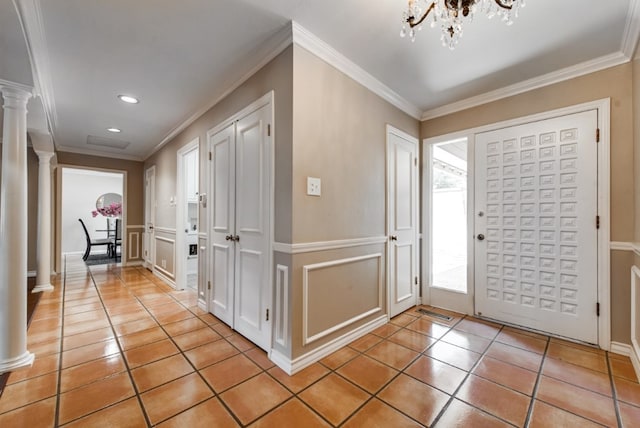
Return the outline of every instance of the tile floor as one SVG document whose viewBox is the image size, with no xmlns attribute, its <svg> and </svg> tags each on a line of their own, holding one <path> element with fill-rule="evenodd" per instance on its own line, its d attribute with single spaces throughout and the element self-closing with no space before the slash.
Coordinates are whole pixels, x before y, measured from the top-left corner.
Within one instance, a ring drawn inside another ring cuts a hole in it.
<svg viewBox="0 0 640 428">
<path fill-rule="evenodd" d="M 640 426 L 640 387 L 628 358 L 456 314 L 451 322 L 442 323 L 411 310 L 290 378 L 267 359 L 264 352 L 197 307 L 193 292 L 174 292 L 142 268 L 91 267 L 90 273 L 82 262 L 68 261 L 66 277 L 55 282 L 56 291 L 42 296 L 28 333 L 29 349 L 37 355 L 33 367 L 12 373 L 0 402 L 0 427 L 196 427 L 332 427 L 416 427 L 420 426 L 463 427 L 523 426 L 542 427 Z"/>
</svg>

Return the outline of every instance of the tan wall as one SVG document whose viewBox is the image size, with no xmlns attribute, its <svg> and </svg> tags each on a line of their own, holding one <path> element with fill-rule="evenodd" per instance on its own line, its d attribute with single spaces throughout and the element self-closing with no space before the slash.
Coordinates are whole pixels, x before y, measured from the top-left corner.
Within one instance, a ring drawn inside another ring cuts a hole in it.
<svg viewBox="0 0 640 428">
<path fill-rule="evenodd" d="M 293 104 L 293 243 L 301 243 L 381 236 L 386 235 L 386 124 L 391 125 L 417 137 L 419 133 L 419 122 L 401 111 L 308 51 L 296 45 L 294 49 Z M 386 313 L 386 254 L 383 244 L 291 255 L 291 272 L 292 338 L 291 355 L 294 359 Z M 322 262 L 338 262 L 350 258 L 381 253 L 381 257 L 363 262 L 340 264 L 309 275 L 308 309 L 309 334 L 326 330 L 363 313 L 379 304 L 380 311 L 362 319 L 307 345 L 303 346 L 303 267 Z M 322 178 L 322 195 L 318 197 L 306 196 L 306 180 L 308 176 Z M 382 282 L 377 279 L 379 262 L 382 266 Z"/>
<path fill-rule="evenodd" d="M 32 148 L 28 146 L 27 151 L 27 177 L 28 183 L 27 187 L 28 197 L 27 203 L 28 207 L 27 231 L 28 235 L 27 264 L 27 270 L 33 273 L 36 269 L 37 237 L 37 223 L 38 201 L 38 158 Z M 2 144 L 0 144 L 0 184 L 1 182 L 2 160 Z"/>
<path fill-rule="evenodd" d="M 422 122 L 421 127 L 421 138 L 428 138 L 466 129 L 605 98 L 611 98 L 611 240 L 628 242 L 633 241 L 635 235 L 634 230 L 636 221 L 634 195 L 634 133 L 632 83 L 633 79 L 633 68 L 631 62 L 601 71 L 452 114 Z M 630 343 L 628 309 L 630 298 L 630 271 L 632 260 L 628 255 L 620 252 L 611 252 L 611 284 L 612 340 L 624 343 Z"/>
<path fill-rule="evenodd" d="M 203 193 L 206 187 L 207 155 L 207 132 L 270 91 L 274 90 L 275 110 L 275 124 L 274 128 L 275 146 L 275 185 L 276 189 L 275 206 L 275 239 L 281 242 L 291 242 L 291 147 L 292 93 L 292 71 L 293 49 L 289 47 L 230 94 L 204 114 L 161 149 L 145 161 L 145 168 L 156 165 L 156 181 L 157 201 L 156 226 L 175 229 L 176 215 L 175 207 L 169 206 L 169 199 L 176 195 L 177 150 L 197 138 L 200 138 L 200 157 L 201 161 L 200 188 Z M 206 220 L 206 212 L 201 209 L 200 220 L 202 226 Z"/>
<path fill-rule="evenodd" d="M 636 243 L 640 243 L 640 58 L 632 63 L 633 69 L 632 91 L 633 97 L 633 118 L 632 116 L 634 127 L 634 177 L 635 199 L 635 235 L 634 240 Z M 639 266 L 636 262 L 636 266 Z"/>
<path fill-rule="evenodd" d="M 138 228 L 131 228 L 131 226 L 143 226 L 143 164 L 142 162 L 64 152 L 57 152 L 58 164 L 62 166 L 77 166 L 81 167 L 123 171 L 127 171 L 126 180 L 126 221 L 125 228 L 129 228 L 127 231 L 127 245 L 128 249 L 133 249 L 137 248 L 139 257 L 129 258 L 130 250 L 123 256 L 123 262 L 135 262 L 141 260 L 142 233 L 142 229 Z M 58 244 L 57 253 L 58 258 L 60 252 L 59 243 L 61 240 L 59 238 L 55 240 Z M 60 195 L 56 193 L 56 199 L 59 204 Z"/>
</svg>

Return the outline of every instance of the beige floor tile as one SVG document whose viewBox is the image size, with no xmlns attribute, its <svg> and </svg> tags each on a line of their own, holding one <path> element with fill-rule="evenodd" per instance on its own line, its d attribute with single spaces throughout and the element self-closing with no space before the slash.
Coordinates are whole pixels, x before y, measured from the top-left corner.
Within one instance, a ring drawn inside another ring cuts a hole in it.
<svg viewBox="0 0 640 428">
<path fill-rule="evenodd" d="M 68 368 L 63 370 L 61 374 L 61 392 L 65 392 L 91 383 L 100 380 L 104 379 L 118 373 L 126 371 L 123 357 L 119 354 L 115 354 L 108 357 L 95 360 Z"/>
<path fill-rule="evenodd" d="M 296 398 L 293 398 L 250 425 L 251 428 L 270 428 L 293 427 L 316 428 L 321 428 L 330 427 L 330 425 L 324 421 L 306 405 Z"/>
<path fill-rule="evenodd" d="M 542 373 L 547 376 L 550 377 L 611 397 L 612 395 L 611 381 L 607 374 L 571 364 L 570 363 L 552 358 L 546 358 L 544 362 Z"/>
<path fill-rule="evenodd" d="M 493 416 L 456 399 L 452 401 L 436 424 L 435 427 L 449 428 L 453 427 L 466 428 L 507 428 L 512 426 L 498 419 Z"/>
<path fill-rule="evenodd" d="M 404 346 L 417 352 L 423 352 L 428 347 L 435 343 L 436 339 L 430 337 L 421 333 L 406 329 L 402 329 L 388 337 L 388 340 L 397 344 Z"/>
<path fill-rule="evenodd" d="M 123 350 L 127 351 L 128 350 L 160 341 L 168 338 L 168 337 L 159 325 L 150 329 L 127 335 L 118 337 L 118 340 Z"/>
<path fill-rule="evenodd" d="M 428 385 L 403 374 L 401 374 L 379 393 L 377 397 L 393 407 L 401 411 L 426 426 L 430 426 L 450 398 L 449 396 Z"/>
<path fill-rule="evenodd" d="M 244 355 L 239 354 L 220 362 L 200 370 L 201 374 L 213 389 L 218 393 L 222 392 L 262 372 L 261 368 Z"/>
<path fill-rule="evenodd" d="M 36 355 L 32 367 L 24 367 L 11 372 L 7 383 L 11 384 L 35 377 L 44 375 L 45 374 L 57 371 L 59 367 L 59 362 L 60 354 L 57 353 L 44 356 L 38 356 Z"/>
<path fill-rule="evenodd" d="M 576 415 L 547 404 L 541 401 L 535 400 L 531 417 L 530 428 L 566 427 L 594 428 L 602 426 L 593 422 Z"/>
<path fill-rule="evenodd" d="M 174 416 L 179 413 L 200 403 L 213 396 L 213 394 L 206 384 L 196 373 L 193 373 L 146 392 L 141 395 L 142 401 L 152 424 L 156 424 Z"/>
<path fill-rule="evenodd" d="M 637 382 L 630 381 L 624 378 L 614 377 L 614 382 L 618 400 L 620 400 L 632 405 L 640 407 L 640 384 Z"/>
<path fill-rule="evenodd" d="M 380 400 L 374 398 L 368 402 L 342 426 L 346 428 L 374 427 L 415 428 L 424 426 L 396 410 Z"/>
<path fill-rule="evenodd" d="M 365 352 L 367 355 L 396 369 L 401 370 L 408 366 L 419 354 L 416 352 L 400 345 L 388 341 L 384 341 Z"/>
<path fill-rule="evenodd" d="M 613 401 L 611 398 L 544 376 L 541 376 L 536 398 L 554 406 L 572 413 L 602 424 L 613 426 L 617 424 Z"/>
<path fill-rule="evenodd" d="M 59 421 L 61 425 L 84 416 L 101 409 L 134 396 L 135 392 L 131 383 L 128 373 L 121 373 L 110 377 L 67 392 L 60 395 L 60 406 Z"/>
<path fill-rule="evenodd" d="M 36 402 L 5 413 L 0 414 L 0 426 L 8 428 L 31 427 L 46 428 L 55 426 L 56 397 L 52 397 L 47 399 Z"/>
<path fill-rule="evenodd" d="M 226 428 L 238 427 L 240 426 L 223 406 L 217 398 L 212 398 L 204 402 L 183 412 L 160 424 L 158 427 L 163 428 L 175 428 L 196 427 L 201 426 L 205 427 Z"/>
<path fill-rule="evenodd" d="M 178 336 L 173 336 L 173 339 L 180 349 L 185 351 L 223 338 L 210 328 L 207 325 L 207 327 L 189 332 Z"/>
<path fill-rule="evenodd" d="M 501 327 L 497 324 L 485 321 L 470 317 L 467 317 L 454 326 L 455 329 L 483 337 L 487 339 L 493 340 L 497 336 L 499 332 Z"/>
<path fill-rule="evenodd" d="M 537 378 L 537 373 L 494 359 L 485 355 L 473 371 L 475 375 L 479 376 L 498 384 L 514 390 L 529 396 L 532 395 Z"/>
<path fill-rule="evenodd" d="M 207 324 L 203 322 L 203 321 L 196 317 L 192 317 L 181 321 L 179 321 L 165 325 L 164 328 L 169 335 L 174 336 L 182 335 L 191 331 L 198 330 L 207 327 Z"/>
<path fill-rule="evenodd" d="M 624 428 L 633 428 L 637 426 L 640 419 L 640 407 L 631 406 L 624 403 L 620 403 L 619 405 L 622 422 Z"/>
<path fill-rule="evenodd" d="M 540 370 L 542 359 L 542 355 L 504 344 L 495 341 L 489 348 L 486 353 L 486 355 L 504 362 L 524 368 L 531 371 L 537 372 Z"/>
<path fill-rule="evenodd" d="M 0 414 L 34 402 L 56 395 L 58 374 L 56 371 L 48 374 L 6 386 L 0 400 Z"/>
<path fill-rule="evenodd" d="M 409 366 L 404 373 L 445 392 L 452 395 L 467 376 L 467 372 L 429 357 L 422 356 Z"/>
<path fill-rule="evenodd" d="M 269 370 L 269 374 L 290 390 L 295 393 L 299 392 L 326 375 L 329 371 L 327 368 L 319 363 L 315 363 L 302 370 L 291 376 L 290 376 L 278 367 L 274 367 Z"/>
<path fill-rule="evenodd" d="M 406 328 L 420 333 L 425 334 L 436 339 L 439 339 L 447 333 L 450 329 L 450 327 L 434 322 L 432 320 L 425 318 L 419 318 L 407 325 Z"/>
<path fill-rule="evenodd" d="M 63 348 L 65 351 L 79 347 L 88 345 L 115 338 L 110 326 L 103 328 L 71 336 L 63 337 Z"/>
<path fill-rule="evenodd" d="M 638 377 L 631 362 L 632 361 L 628 361 L 617 359 L 610 359 L 611 368 L 613 376 L 623 378 L 630 381 L 634 382 L 638 382 Z"/>
<path fill-rule="evenodd" d="M 457 398 L 511 423 L 517 426 L 523 426 L 525 421 L 531 399 L 525 395 L 503 387 L 494 383 L 471 374 L 462 386 L 456 395 Z"/>
<path fill-rule="evenodd" d="M 386 384 L 400 372 L 367 356 L 361 355 L 343 366 L 336 372 L 349 380 L 372 394 L 376 393 Z"/>
<path fill-rule="evenodd" d="M 471 351 L 443 342 L 438 342 L 426 351 L 426 355 L 452 365 L 468 372 L 480 358 L 481 354 Z"/>
<path fill-rule="evenodd" d="M 338 425 L 345 420 L 371 396 L 366 392 L 340 377 L 334 374 L 330 374 L 325 377 L 298 395 L 305 403 L 319 413 L 333 425 Z"/>
<path fill-rule="evenodd" d="M 491 340 L 462 331 L 453 329 L 444 336 L 442 337 L 442 341 L 474 352 L 481 353 L 485 352 L 491 342 Z"/>
<path fill-rule="evenodd" d="M 144 428 L 148 426 L 137 398 L 134 397 L 126 400 L 104 409 L 91 414 L 64 426 L 66 428 L 83 428 L 87 427 L 94 428 Z"/>
<path fill-rule="evenodd" d="M 265 351 L 259 348 L 255 348 L 243 353 L 248 357 L 255 363 L 261 367 L 262 369 L 267 370 L 275 365 L 268 357 Z"/>
<path fill-rule="evenodd" d="M 354 358 L 360 353 L 349 347 L 344 347 L 319 361 L 330 369 L 336 369 L 343 365 Z"/>
<path fill-rule="evenodd" d="M 277 406 L 293 395 L 281 385 L 266 374 L 263 373 L 221 394 L 220 398 L 238 418 L 242 424 L 248 424 Z"/>
<path fill-rule="evenodd" d="M 602 354 L 578 348 L 574 346 L 566 346 L 552 341 L 549 345 L 547 353 L 547 357 L 558 359 L 569 363 L 605 373 L 608 373 L 606 358 L 605 354 Z"/>
<path fill-rule="evenodd" d="M 132 349 L 124 352 L 125 356 L 130 368 L 133 369 L 170 356 L 179 353 L 179 349 L 175 345 L 170 339 L 165 339 L 153 343 Z"/>
<path fill-rule="evenodd" d="M 159 360 L 132 370 L 131 374 L 137 387 L 139 392 L 143 392 L 186 375 L 194 371 L 193 367 L 189 363 L 180 353 L 167 358 Z"/>
<path fill-rule="evenodd" d="M 239 353 L 237 349 L 224 340 L 219 340 L 190 350 L 184 353 L 187 357 L 194 365 L 198 370 L 208 366 L 228 358 Z"/>
</svg>

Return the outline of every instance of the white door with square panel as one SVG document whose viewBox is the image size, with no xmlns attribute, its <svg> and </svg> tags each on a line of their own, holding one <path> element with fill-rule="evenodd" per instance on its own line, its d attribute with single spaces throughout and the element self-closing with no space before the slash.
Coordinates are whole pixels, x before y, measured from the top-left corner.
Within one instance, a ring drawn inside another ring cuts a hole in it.
<svg viewBox="0 0 640 428">
<path fill-rule="evenodd" d="M 579 113 L 478 134 L 475 138 L 475 259 L 476 313 L 482 316 L 594 344 L 598 343 L 597 297 L 598 239 L 596 224 L 598 194 L 597 189 L 598 153 L 596 140 L 597 110 Z"/>
<path fill-rule="evenodd" d="M 210 137 L 211 165 L 211 212 L 210 227 L 212 267 L 210 301 L 209 310 L 235 330 L 265 350 L 269 350 L 271 345 L 271 324 L 269 313 L 271 299 L 270 274 L 270 216 L 271 138 L 269 132 L 271 113 L 271 103 L 241 117 L 227 127 Z"/>
</svg>

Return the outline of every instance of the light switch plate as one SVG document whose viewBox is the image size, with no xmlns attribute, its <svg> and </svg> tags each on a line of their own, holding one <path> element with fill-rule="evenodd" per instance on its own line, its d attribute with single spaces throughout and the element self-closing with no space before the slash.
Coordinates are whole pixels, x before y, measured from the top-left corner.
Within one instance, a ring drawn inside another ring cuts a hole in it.
<svg viewBox="0 0 640 428">
<path fill-rule="evenodd" d="M 311 177 L 307 177 L 307 195 L 314 196 L 320 196 L 321 194 L 321 179 L 319 178 Z"/>
</svg>

